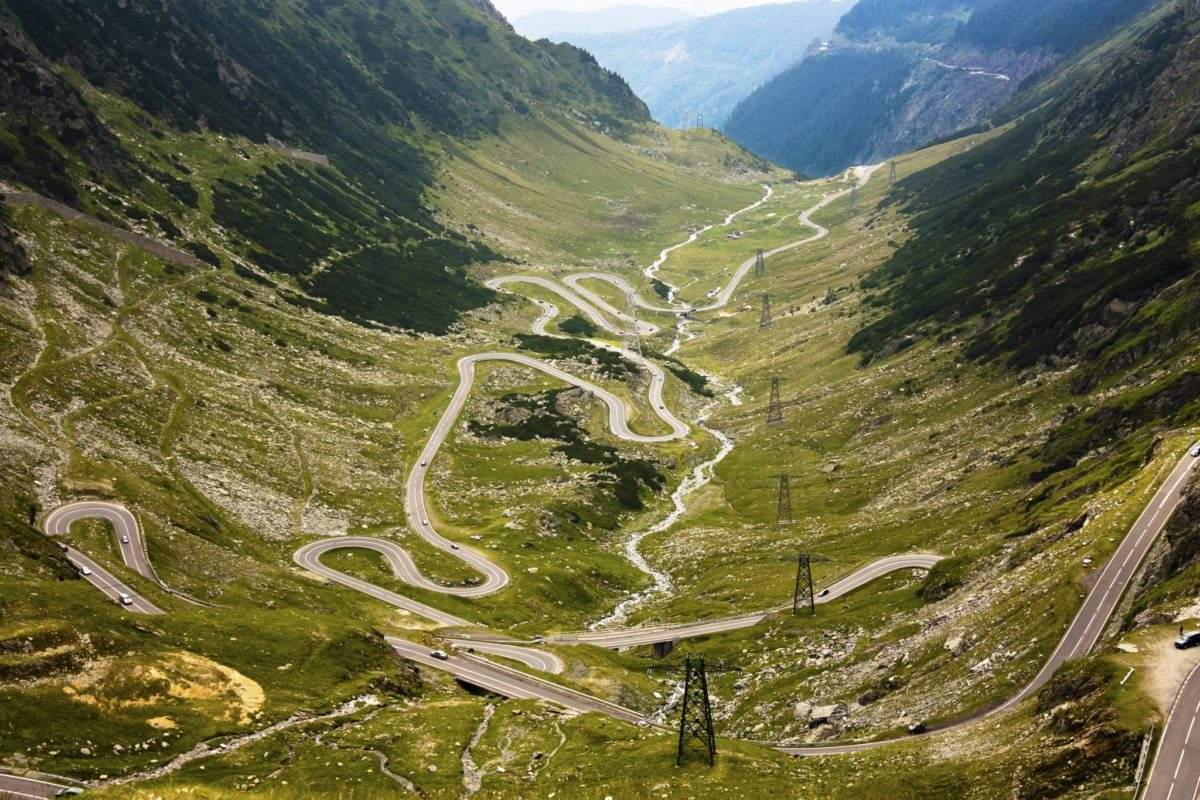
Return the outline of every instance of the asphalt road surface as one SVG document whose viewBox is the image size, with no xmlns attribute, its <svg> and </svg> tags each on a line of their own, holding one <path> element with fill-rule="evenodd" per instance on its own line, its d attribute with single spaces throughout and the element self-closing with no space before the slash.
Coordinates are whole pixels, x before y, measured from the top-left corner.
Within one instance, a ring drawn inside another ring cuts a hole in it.
<svg viewBox="0 0 1200 800">
<path fill-rule="evenodd" d="M 691 638 L 746 628 L 757 624 L 771 614 L 789 608 L 789 604 L 765 611 L 688 624 L 651 626 L 617 630 L 602 630 L 547 636 L 546 642 L 566 644 L 590 644 L 608 648 L 618 648 Z M 908 569 L 930 569 L 942 557 L 926 554 L 910 554 L 881 558 L 840 579 L 818 594 L 814 603 L 823 604 L 838 599 L 876 579 L 892 572 Z"/>
<path fill-rule="evenodd" d="M 1194 800 L 1200 796 L 1200 666 L 1196 666 L 1184 682 L 1171 711 L 1158 748 L 1158 752 L 1147 779 L 1143 800 Z"/>
<path fill-rule="evenodd" d="M 433 657 L 428 647 L 395 637 L 387 637 L 388 643 L 402 656 L 419 664 L 448 672 L 463 681 L 503 696 L 518 699 L 533 699 L 545 701 L 580 713 L 597 712 L 634 724 L 648 724 L 645 716 L 632 710 L 534 677 L 482 659 L 456 653 L 443 660 Z"/>
<path fill-rule="evenodd" d="M 564 662 L 557 655 L 528 646 L 519 642 L 508 643 L 504 642 L 461 639 L 450 637 L 449 640 L 459 649 L 503 657 L 523 663 L 533 669 L 550 674 L 561 674 L 565 668 Z"/>
<path fill-rule="evenodd" d="M 45 776 L 35 776 L 25 777 L 4 772 L 0 772 L 0 798 L 5 798 L 6 794 L 23 800 L 27 798 L 38 800 L 54 797 L 59 790 L 68 788 L 66 784 L 54 782 Z"/>
<path fill-rule="evenodd" d="M 667 410 L 662 402 L 663 372 L 644 358 L 639 362 L 653 374 L 649 397 L 653 412 L 671 428 L 671 433 L 653 436 L 635 434 L 629 427 L 630 414 L 620 397 L 538 359 L 511 353 L 482 353 L 459 360 L 460 384 L 405 483 L 409 525 L 427 542 L 477 568 L 484 578 L 472 587 L 446 587 L 424 578 L 408 553 L 396 543 L 371 537 L 337 537 L 312 543 L 295 552 L 296 563 L 328 579 L 447 626 L 469 626 L 470 622 L 324 566 L 319 557 L 332 550 L 351 546 L 381 552 L 398 578 L 422 588 L 463 597 L 478 597 L 498 591 L 508 584 L 509 575 L 483 554 L 442 537 L 430 524 L 423 491 L 427 469 L 458 417 L 473 386 L 476 364 L 487 361 L 506 361 L 527 366 L 592 393 L 608 406 L 610 430 L 619 437 L 634 442 L 662 442 L 685 437 L 690 429 Z M 1034 694 L 1065 661 L 1087 654 L 1095 645 L 1139 565 L 1181 500 L 1179 490 L 1196 466 L 1197 459 L 1187 456 L 1180 460 L 1108 562 L 1045 666 L 1021 691 L 1002 704 L 951 727 L 1005 711 Z M 427 647 L 391 637 L 389 641 L 399 654 L 427 667 L 448 671 L 462 680 L 506 696 L 542 700 L 581 712 L 594 711 L 640 725 L 649 721 L 636 712 L 471 655 L 455 652 L 445 660 L 433 657 Z M 1147 789 L 1153 799 L 1196 796 L 1200 760 L 1194 752 L 1200 734 L 1192 735 L 1200 708 L 1200 680 L 1194 671 L 1184 686 L 1168 723 Z M 620 647 L 722 632 L 754 625 L 772 611 L 689 624 L 560 635 L 553 641 Z M 153 580 L 136 520 L 121 506 L 109 503 L 78 503 L 57 510 L 46 518 L 47 534 L 66 532 L 73 520 L 88 517 L 110 519 L 121 542 L 122 557 L 130 568 Z M 534 283 L 557 293 L 612 333 L 622 333 L 596 309 L 603 309 L 627 325 L 634 321 L 578 284 L 584 278 L 603 279 L 623 289 L 620 279 L 580 272 L 569 289 L 542 278 L 519 276 L 489 282 L 498 287 L 517 282 Z M 937 555 L 913 554 L 880 559 L 833 583 L 816 601 L 832 601 L 889 572 L 902 569 L 929 569 L 938 559 Z M 457 646 L 514 660 L 551 674 L 563 671 L 558 656 L 513 642 L 457 640 Z M 135 598 L 131 611 L 162 613 L 84 555 L 68 549 L 69 559 L 92 570 L 89 580 L 114 600 L 123 590 Z M 822 755 L 853 752 L 887 745 L 887 740 L 822 747 L 779 748 L 795 755 Z M 816 231 L 812 237 L 772 250 L 770 256 L 823 237 L 829 232 L 809 216 L 845 194 L 830 195 L 799 217 Z M 711 305 L 696 309 L 677 307 L 674 312 L 716 309 L 726 304 L 755 261 L 744 262 Z M 17 791 L 36 798 L 37 786 L 58 788 L 53 784 L 0 775 L 0 789 L 8 789 L 6 782 L 25 781 Z M 859 186 L 869 178 L 873 167 L 858 169 Z M 544 310 L 540 326 L 553 316 L 548 303 L 539 303 Z M 933 736 L 951 728 L 945 728 L 920 735 Z"/>
<path fill-rule="evenodd" d="M 153 581 L 158 582 L 146 557 L 140 527 L 131 513 L 124 507 L 118 504 L 96 501 L 85 501 L 67 505 L 54 510 L 43 521 L 43 529 L 50 537 L 68 533 L 71 523 L 88 517 L 110 521 L 124 564 L 137 573 Z M 78 569 L 86 567 L 91 573 L 81 576 L 112 600 L 131 612 L 147 614 L 160 614 L 164 612 L 83 553 L 63 545 L 67 559 Z M 119 602 L 122 593 L 129 595 L 132 601 L 128 606 Z"/>
<path fill-rule="evenodd" d="M 1031 681 L 1019 692 L 998 706 L 982 710 L 954 725 L 932 730 L 919 736 L 933 736 L 1006 711 L 1037 693 L 1050 679 L 1058 668 L 1069 660 L 1087 655 L 1095 645 L 1144 557 L 1182 500 L 1181 489 L 1197 466 L 1197 459 L 1186 453 L 1174 467 L 1107 563 L 1050 657 Z M 787 752 L 797 755 L 822 755 L 863 751 L 887 744 L 887 740 L 873 742 L 826 747 L 782 748 Z M 1169 729 L 1174 720 L 1168 720 Z"/>
<path fill-rule="evenodd" d="M 158 581 L 146 556 L 144 543 L 140 527 L 131 512 L 122 505 L 98 501 L 81 501 L 60 507 L 48 514 L 42 524 L 47 535 L 56 536 L 68 533 L 71 523 L 81 519 L 103 519 L 111 524 L 122 559 L 126 566 L 149 580 Z"/>
</svg>

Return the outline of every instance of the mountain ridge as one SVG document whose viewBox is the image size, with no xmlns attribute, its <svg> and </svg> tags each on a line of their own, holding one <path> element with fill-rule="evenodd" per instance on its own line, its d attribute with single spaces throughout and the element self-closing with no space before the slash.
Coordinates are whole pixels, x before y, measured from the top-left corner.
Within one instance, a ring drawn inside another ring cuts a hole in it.
<svg viewBox="0 0 1200 800">
<path fill-rule="evenodd" d="M 658 121 L 672 127 L 682 127 L 702 116 L 705 126 L 720 130 L 734 106 L 760 85 L 803 57 L 804 50 L 814 40 L 828 36 L 844 11 L 852 6 L 849 0 L 811 0 L 807 2 L 771 4 L 738 9 L 690 21 L 614 35 L 575 35 L 568 40 L 593 54 L 601 64 L 623 76 L 647 104 Z"/>
<path fill-rule="evenodd" d="M 825 175 L 850 164 L 874 162 L 922 146 L 978 124 L 1014 95 L 1025 81 L 1040 74 L 1088 42 L 1094 41 L 1159 0 L 1109 0 L 1081 5 L 1077 0 L 1055 0 L 1046 4 L 1029 0 L 906 0 L 902 3 L 862 0 L 844 15 L 827 49 L 812 54 L 759 88 L 732 112 L 724 130 L 748 149 L 792 168 Z"/>
</svg>

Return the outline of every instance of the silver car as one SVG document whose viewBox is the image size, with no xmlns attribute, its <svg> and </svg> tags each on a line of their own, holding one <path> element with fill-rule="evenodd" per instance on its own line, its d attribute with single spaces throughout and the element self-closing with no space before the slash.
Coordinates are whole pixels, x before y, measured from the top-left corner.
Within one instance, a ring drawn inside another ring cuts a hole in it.
<svg viewBox="0 0 1200 800">
<path fill-rule="evenodd" d="M 1190 454 L 1193 457 L 1200 458 L 1200 443 L 1196 443 L 1191 449 Z"/>
</svg>

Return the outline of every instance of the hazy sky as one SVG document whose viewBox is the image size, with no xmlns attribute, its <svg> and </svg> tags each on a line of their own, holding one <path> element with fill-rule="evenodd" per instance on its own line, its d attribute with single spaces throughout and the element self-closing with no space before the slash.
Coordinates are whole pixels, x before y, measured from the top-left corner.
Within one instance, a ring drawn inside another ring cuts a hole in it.
<svg viewBox="0 0 1200 800">
<path fill-rule="evenodd" d="M 552 9 L 586 11 L 621 5 L 638 5 L 672 7 L 698 14 L 710 14 L 741 7 L 767 4 L 771 0 L 492 0 L 497 8 L 508 17 L 514 18 L 535 10 Z"/>
</svg>

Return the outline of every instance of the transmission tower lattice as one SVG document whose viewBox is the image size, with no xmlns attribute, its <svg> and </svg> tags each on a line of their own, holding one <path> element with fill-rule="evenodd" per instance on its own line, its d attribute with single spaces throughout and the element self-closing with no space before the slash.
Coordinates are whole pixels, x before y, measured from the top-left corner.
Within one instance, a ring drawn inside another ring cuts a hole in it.
<svg viewBox="0 0 1200 800">
<path fill-rule="evenodd" d="M 895 181 L 897 176 L 897 167 L 895 161 L 889 161 L 889 181 Z"/>
<path fill-rule="evenodd" d="M 859 204 L 858 187 L 854 185 L 851 189 L 850 198 L 850 209 L 857 209 Z"/>
<path fill-rule="evenodd" d="M 755 277 L 764 277 L 766 274 L 765 259 L 763 249 L 758 249 L 754 269 L 754 273 Z"/>
<path fill-rule="evenodd" d="M 640 357 L 643 357 L 640 336 L 640 325 L 637 314 L 637 306 L 634 293 L 630 292 L 626 295 L 627 303 L 626 321 L 628 326 L 624 338 L 624 348 Z"/>
<path fill-rule="evenodd" d="M 811 615 L 815 616 L 815 597 L 811 566 L 811 556 L 802 553 L 798 557 L 793 603 L 793 614 L 798 614 L 802 605 L 807 604 Z"/>
<path fill-rule="evenodd" d="M 772 322 L 770 303 L 770 297 L 769 293 L 763 293 L 762 298 L 762 307 L 760 319 L 759 329 L 762 330 L 771 326 Z"/>
<path fill-rule="evenodd" d="M 705 667 L 704 657 L 686 657 L 684 665 L 685 670 L 677 754 L 677 766 L 681 766 L 689 754 L 699 753 L 711 767 L 715 761 L 716 746 Z"/>
<path fill-rule="evenodd" d="M 780 386 L 780 378 L 771 378 L 770 394 L 767 417 L 767 421 L 769 425 L 775 425 L 783 422 L 783 410 L 781 401 Z"/>
<path fill-rule="evenodd" d="M 789 476 L 785 474 L 780 474 L 779 479 L 777 510 L 777 526 L 791 525 L 794 521 L 790 496 Z"/>
</svg>

